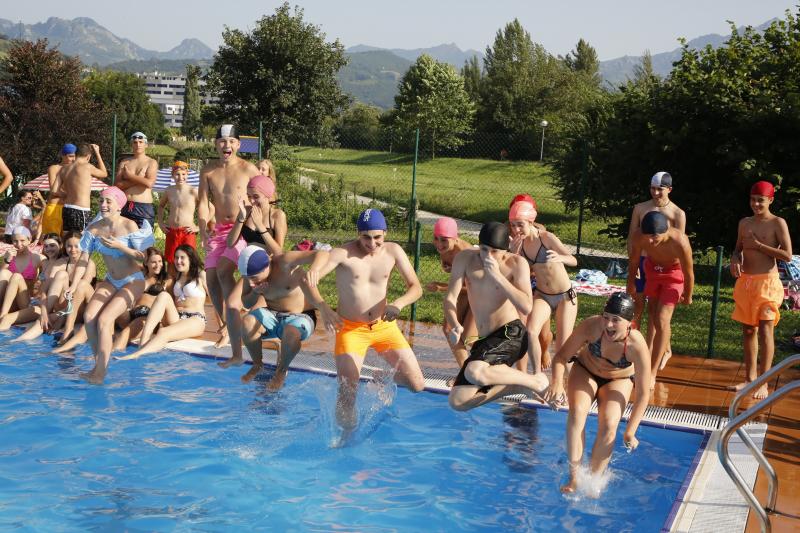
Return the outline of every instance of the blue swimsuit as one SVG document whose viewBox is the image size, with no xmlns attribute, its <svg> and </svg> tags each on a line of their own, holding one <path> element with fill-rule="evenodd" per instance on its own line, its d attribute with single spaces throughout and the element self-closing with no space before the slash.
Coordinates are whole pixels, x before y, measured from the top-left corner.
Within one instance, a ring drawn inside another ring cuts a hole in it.
<svg viewBox="0 0 800 533">
<path fill-rule="evenodd" d="M 119 241 L 126 247 L 139 251 L 143 251 L 147 248 L 154 245 L 154 240 L 152 228 L 148 221 L 144 220 L 140 229 L 125 236 L 118 237 L 114 237 L 115 240 Z M 104 256 L 115 258 L 119 258 L 126 255 L 123 251 L 105 246 L 102 242 L 101 238 L 93 234 L 87 229 L 83 233 L 79 246 L 82 251 L 89 253 L 97 252 Z M 138 271 L 119 280 L 113 278 L 107 274 L 105 279 L 108 281 L 118 290 L 129 283 L 136 280 L 144 279 L 142 271 Z"/>
</svg>

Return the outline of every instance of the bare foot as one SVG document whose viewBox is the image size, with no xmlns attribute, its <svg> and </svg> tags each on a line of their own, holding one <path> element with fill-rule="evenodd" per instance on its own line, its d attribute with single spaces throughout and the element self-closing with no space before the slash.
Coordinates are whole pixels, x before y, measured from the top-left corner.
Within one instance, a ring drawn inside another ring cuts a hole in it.
<svg viewBox="0 0 800 533">
<path fill-rule="evenodd" d="M 229 337 L 227 331 L 228 330 L 224 330 L 219 333 L 220 334 L 220 338 L 218 340 L 214 345 L 215 348 L 220 348 L 229 344 Z"/>
<path fill-rule="evenodd" d="M 729 391 L 730 390 L 737 392 L 741 391 L 743 389 L 751 383 L 750 381 L 746 381 L 741 383 L 727 387 Z"/>
<path fill-rule="evenodd" d="M 10 328 L 13 324 L 13 320 L 10 319 L 8 315 L 7 315 L 1 319 L 0 320 L 0 331 L 6 331 L 10 329 Z"/>
<path fill-rule="evenodd" d="M 94 369 L 92 371 L 85 373 L 80 373 L 79 376 L 83 379 L 90 383 L 90 384 L 99 385 L 103 384 L 105 373 L 101 374 Z"/>
<path fill-rule="evenodd" d="M 242 383 L 248 383 L 252 381 L 263 368 L 263 364 L 256 364 L 254 363 L 248 372 L 241 377 Z M 219 363 L 221 367 L 223 363 Z"/>
<path fill-rule="evenodd" d="M 561 487 L 560 490 L 563 494 L 571 494 L 576 492 L 577 488 L 577 479 L 571 475 L 569 482 Z"/>
<path fill-rule="evenodd" d="M 551 365 L 551 356 L 549 352 L 549 351 L 542 353 L 541 364 L 543 370 L 546 370 L 550 369 Z"/>
<path fill-rule="evenodd" d="M 243 365 L 244 361 L 243 357 L 234 358 L 232 357 L 224 361 L 218 362 L 218 366 L 222 368 L 227 368 L 235 366 L 239 366 Z"/>
<path fill-rule="evenodd" d="M 273 376 L 267 384 L 266 387 L 270 392 L 277 392 L 283 387 L 286 377 L 288 373 L 288 369 L 276 369 L 276 370 Z"/>
<path fill-rule="evenodd" d="M 528 376 L 531 381 L 531 385 L 529 388 L 531 391 L 533 396 L 544 403 L 544 399 L 543 395 L 549 386 L 549 380 L 543 372 L 539 372 Z"/>
<path fill-rule="evenodd" d="M 52 350 L 54 352 L 52 353 L 63 354 L 73 350 L 75 348 L 73 347 L 69 347 L 65 348 L 61 342 L 62 341 L 59 341 L 58 346 Z"/>
<path fill-rule="evenodd" d="M 663 356 L 659 367 L 659 370 L 663 370 L 667 364 L 668 360 L 670 359 L 672 355 L 671 351 L 666 351 Z"/>
<path fill-rule="evenodd" d="M 128 355 L 120 356 L 114 356 L 114 359 L 122 361 L 127 360 L 134 360 L 139 358 L 141 356 L 137 353 L 135 352 L 133 353 Z"/>
<path fill-rule="evenodd" d="M 759 400 L 763 399 L 767 397 L 769 393 L 768 388 L 766 384 L 764 384 L 753 393 L 753 398 Z"/>
</svg>

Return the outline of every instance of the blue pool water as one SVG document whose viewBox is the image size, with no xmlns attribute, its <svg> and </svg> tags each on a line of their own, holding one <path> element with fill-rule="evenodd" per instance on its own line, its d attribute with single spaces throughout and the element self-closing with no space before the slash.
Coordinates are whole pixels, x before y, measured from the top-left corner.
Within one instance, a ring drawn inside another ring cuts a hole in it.
<svg viewBox="0 0 800 533">
<path fill-rule="evenodd" d="M 9 346 L 7 336 L 0 338 L 0 530 L 47 531 L 330 531 L 335 529 L 369 531 L 658 531 L 664 524 L 703 438 L 700 434 L 641 427 L 641 448 L 629 455 L 619 445 L 611 465 L 612 479 L 600 499 L 562 497 L 557 488 L 567 479 L 564 449 L 565 413 L 492 405 L 464 414 L 449 410 L 445 396 L 428 393 L 414 394 L 390 386 L 362 385 L 360 396 L 360 427 L 347 445 L 337 448 L 338 434 L 334 419 L 335 379 L 293 371 L 284 390 L 274 395 L 263 392 L 264 380 L 241 386 L 241 369 L 220 370 L 213 361 L 170 352 L 137 361 L 113 362 L 106 386 L 86 386 L 77 374 L 91 366 L 86 346 L 73 359 L 53 356 L 46 341 Z M 593 442 L 595 422 L 591 417 L 586 440 Z"/>
</svg>

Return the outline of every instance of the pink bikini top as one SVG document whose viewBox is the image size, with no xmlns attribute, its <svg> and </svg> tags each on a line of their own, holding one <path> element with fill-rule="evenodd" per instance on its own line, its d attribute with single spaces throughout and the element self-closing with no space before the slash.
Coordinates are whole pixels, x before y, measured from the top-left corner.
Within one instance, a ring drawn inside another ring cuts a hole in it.
<svg viewBox="0 0 800 533">
<path fill-rule="evenodd" d="M 31 257 L 30 261 L 24 270 L 21 274 L 24 279 L 30 281 L 34 280 L 36 276 L 36 270 L 34 264 L 33 258 Z M 17 273 L 18 271 L 16 264 L 17 257 L 14 257 L 9 265 L 9 270 L 13 273 Z"/>
</svg>

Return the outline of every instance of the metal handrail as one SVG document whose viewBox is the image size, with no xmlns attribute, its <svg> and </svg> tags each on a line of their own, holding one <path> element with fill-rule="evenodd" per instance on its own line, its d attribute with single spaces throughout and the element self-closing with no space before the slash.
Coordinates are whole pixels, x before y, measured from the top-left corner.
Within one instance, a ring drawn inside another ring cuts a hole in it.
<svg viewBox="0 0 800 533">
<path fill-rule="evenodd" d="M 800 363 L 800 354 L 795 354 L 774 367 L 740 390 L 734 398 L 729 408 L 729 423 L 722 431 L 718 444 L 718 453 L 721 464 L 759 519 L 762 532 L 767 533 L 771 532 L 771 525 L 768 513 L 774 511 L 777 494 L 778 480 L 774 469 L 746 432 L 741 427 L 771 405 L 796 389 L 800 388 L 800 381 L 795 381 L 779 388 L 770 395 L 736 417 L 736 412 L 742 399 L 752 391 L 796 364 Z M 759 503 L 753 492 L 747 485 L 737 468 L 733 465 L 728 449 L 729 441 L 735 431 L 768 475 L 768 504 L 764 507 Z"/>
</svg>

